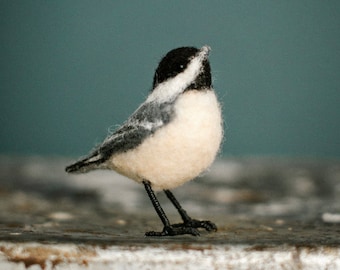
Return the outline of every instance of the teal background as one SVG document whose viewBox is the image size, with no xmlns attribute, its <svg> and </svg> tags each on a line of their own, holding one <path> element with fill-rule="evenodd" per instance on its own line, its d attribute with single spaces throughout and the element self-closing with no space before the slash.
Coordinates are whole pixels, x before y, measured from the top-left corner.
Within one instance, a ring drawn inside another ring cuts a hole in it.
<svg viewBox="0 0 340 270">
<path fill-rule="evenodd" d="M 171 49 L 185 45 L 201 46 L 207 44 L 212 47 L 210 59 L 212 67 L 215 88 L 223 105 L 226 128 L 226 140 L 221 154 L 225 156 L 268 155 L 340 158 L 340 1 L 314 1 L 310 0 L 292 1 L 132 1 L 32 1 L 0 0 L 0 28 L 1 32 L 0 55 L 0 154 L 35 154 L 72 156 L 83 155 L 104 138 L 108 131 L 124 121 L 146 97 L 151 85 L 154 70 L 162 56 Z"/>
</svg>

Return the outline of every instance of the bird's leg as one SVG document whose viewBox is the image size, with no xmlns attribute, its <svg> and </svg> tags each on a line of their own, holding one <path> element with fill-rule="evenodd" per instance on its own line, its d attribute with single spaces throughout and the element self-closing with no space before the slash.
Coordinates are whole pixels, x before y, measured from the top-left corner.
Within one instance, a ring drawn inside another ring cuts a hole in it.
<svg viewBox="0 0 340 270">
<path fill-rule="evenodd" d="M 199 228 L 203 228 L 209 231 L 217 231 L 217 227 L 213 222 L 206 220 L 202 221 L 194 219 L 191 218 L 182 207 L 174 196 L 172 192 L 168 190 L 164 190 L 165 193 L 169 199 L 173 204 L 178 211 L 183 221 L 183 223 L 175 224 L 171 225 L 176 228 L 181 227 Z"/>
<path fill-rule="evenodd" d="M 181 226 L 183 227 L 177 226 L 175 227 L 171 225 L 155 194 L 152 189 L 149 181 L 143 181 L 144 186 L 149 197 L 156 211 L 164 226 L 163 231 L 159 232 L 151 231 L 146 233 L 145 235 L 148 236 L 173 236 L 177 235 L 190 234 L 195 236 L 199 235 L 199 232 L 193 227 L 187 227 Z"/>
</svg>

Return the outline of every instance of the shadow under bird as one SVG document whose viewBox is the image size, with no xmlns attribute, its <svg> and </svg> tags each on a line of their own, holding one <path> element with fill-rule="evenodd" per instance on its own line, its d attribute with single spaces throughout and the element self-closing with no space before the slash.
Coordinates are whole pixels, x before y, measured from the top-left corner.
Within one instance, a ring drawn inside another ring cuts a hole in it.
<svg viewBox="0 0 340 270">
<path fill-rule="evenodd" d="M 162 231 L 155 231 L 147 232 L 145 236 L 170 236 L 186 234 L 199 235 L 198 228 L 203 228 L 208 231 L 216 231 L 218 227 L 212 222 L 206 220 L 202 221 L 191 218 L 181 206 L 170 190 L 196 177 L 206 170 L 213 162 L 219 150 L 223 135 L 221 108 L 214 91 L 212 87 L 211 72 L 208 56 L 211 47 L 204 46 L 200 49 L 192 47 L 182 47 L 172 50 L 165 55 L 157 67 L 153 80 L 153 87 L 145 102 L 141 104 L 133 114 L 116 130 L 111 134 L 86 157 L 65 168 L 68 173 L 84 173 L 96 169 L 108 169 L 113 170 L 144 185 L 147 193 L 156 211 L 164 226 Z M 171 224 L 155 195 L 154 190 L 163 190 L 169 199 L 178 211 L 184 222 L 177 224 Z"/>
</svg>

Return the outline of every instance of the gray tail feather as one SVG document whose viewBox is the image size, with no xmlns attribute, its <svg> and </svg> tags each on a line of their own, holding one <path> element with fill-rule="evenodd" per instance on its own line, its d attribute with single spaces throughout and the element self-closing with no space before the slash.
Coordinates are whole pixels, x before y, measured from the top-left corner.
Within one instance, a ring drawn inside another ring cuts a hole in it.
<svg viewBox="0 0 340 270">
<path fill-rule="evenodd" d="M 75 163 L 70 165 L 65 168 L 65 171 L 69 173 L 85 173 L 92 170 L 100 168 L 101 163 L 102 165 L 105 160 L 99 155 L 92 155 L 88 157 L 86 157 L 86 158 L 76 162 Z"/>
</svg>

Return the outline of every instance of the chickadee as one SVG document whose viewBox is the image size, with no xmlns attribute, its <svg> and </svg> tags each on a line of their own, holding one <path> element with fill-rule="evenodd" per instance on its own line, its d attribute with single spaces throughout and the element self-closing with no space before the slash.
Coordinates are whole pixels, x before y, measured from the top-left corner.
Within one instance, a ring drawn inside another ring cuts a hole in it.
<svg viewBox="0 0 340 270">
<path fill-rule="evenodd" d="M 143 183 L 149 197 L 156 211 L 164 226 L 163 230 L 159 232 L 152 231 L 146 233 L 146 236 L 171 236 L 184 234 L 199 235 L 197 228 L 203 228 L 209 231 L 217 231 L 216 225 L 209 221 L 201 221 L 192 219 L 180 205 L 170 190 L 198 176 L 210 166 L 219 150 L 223 135 L 221 109 L 219 103 L 212 87 L 211 72 L 208 57 L 210 47 L 204 46 L 200 49 L 192 47 L 181 47 L 168 52 L 160 62 L 155 72 L 152 90 L 147 98 L 129 118 L 126 122 L 111 134 L 85 158 L 67 167 L 65 172 L 72 173 L 84 173 L 96 169 L 111 169 L 139 183 Z M 159 203 L 153 190 L 163 190 L 178 211 L 184 223 L 171 224 Z"/>
</svg>

